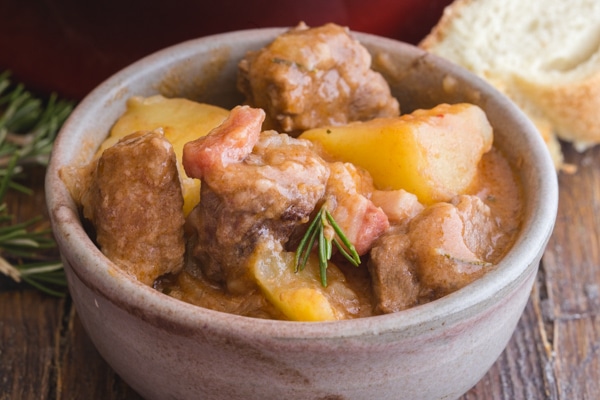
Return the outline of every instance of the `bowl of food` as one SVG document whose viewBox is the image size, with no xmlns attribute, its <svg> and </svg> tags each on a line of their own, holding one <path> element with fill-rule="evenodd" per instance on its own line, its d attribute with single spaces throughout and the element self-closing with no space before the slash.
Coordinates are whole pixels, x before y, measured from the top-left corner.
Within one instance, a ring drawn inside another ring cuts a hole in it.
<svg viewBox="0 0 600 400">
<path fill-rule="evenodd" d="M 552 161 L 535 128 L 512 102 L 469 72 L 408 44 L 331 25 L 311 28 L 301 25 L 293 29 L 275 28 L 239 31 L 191 40 L 146 57 L 106 80 L 79 104 L 57 137 L 46 179 L 47 203 L 77 313 L 100 354 L 131 387 L 147 398 L 429 399 L 458 397 L 476 384 L 503 351 L 527 302 L 542 253 L 552 231 L 557 209 L 557 180 Z"/>
</svg>

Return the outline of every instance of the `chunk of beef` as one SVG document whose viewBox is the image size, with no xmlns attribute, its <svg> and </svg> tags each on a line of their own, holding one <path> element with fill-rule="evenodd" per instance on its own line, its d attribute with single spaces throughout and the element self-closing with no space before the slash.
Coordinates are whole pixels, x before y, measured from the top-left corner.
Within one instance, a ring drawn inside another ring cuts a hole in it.
<svg viewBox="0 0 600 400">
<path fill-rule="evenodd" d="M 160 132 L 137 132 L 122 139 L 115 145 L 105 150 L 99 159 L 95 168 L 88 169 L 90 182 L 83 185 L 87 188 L 81 191 L 81 200 L 84 216 L 92 222 L 96 230 L 96 239 L 101 250 L 110 260 L 145 284 L 152 285 L 155 279 L 166 273 L 177 272 L 182 268 L 185 248 L 184 233 L 183 199 L 174 150 L 171 145 Z"/>
<path fill-rule="evenodd" d="M 392 313 L 409 308 L 417 304 L 420 288 L 416 277 L 414 264 L 409 258 L 410 239 L 404 232 L 394 232 L 382 236 L 371 249 L 368 266 L 371 277 L 373 291 L 375 298 L 375 313 Z"/>
<path fill-rule="evenodd" d="M 328 164 L 313 151 L 310 142 L 270 131 L 261 133 L 260 128 L 264 112 L 245 106 L 238 106 L 232 110 L 229 118 L 207 136 L 187 144 L 184 149 L 183 162 L 189 176 L 202 178 L 200 204 L 188 215 L 188 226 L 194 233 L 192 244 L 193 253 L 204 274 L 214 282 L 225 283 L 231 293 L 246 292 L 254 283 L 247 274 L 246 261 L 261 237 L 269 235 L 282 243 L 286 242 L 295 226 L 307 222 L 318 201 L 322 198 L 329 175 Z"/>
<path fill-rule="evenodd" d="M 427 208 L 412 220 L 409 227 L 409 233 L 411 248 L 417 267 L 417 275 L 421 284 L 436 297 L 445 295 L 461 288 L 483 275 L 488 268 L 497 260 L 493 252 L 495 241 L 502 235 L 496 221 L 491 215 L 489 208 L 482 200 L 475 196 L 462 195 L 457 197 L 450 203 L 437 203 Z"/>
<path fill-rule="evenodd" d="M 497 222 L 491 215 L 489 207 L 478 197 L 469 195 L 462 195 L 454 198 L 451 203 L 437 203 L 428 207 L 404 224 L 396 225 L 378 240 L 370 252 L 369 269 L 376 301 L 376 311 L 385 313 L 398 311 L 413 306 L 419 302 L 432 300 L 458 290 L 483 275 L 487 269 L 499 260 L 502 255 L 494 250 L 496 241 L 503 237 Z"/>
<path fill-rule="evenodd" d="M 238 88 L 246 97 L 248 105 L 266 109 L 268 126 L 279 131 L 294 134 L 304 130 L 321 126 L 345 124 L 352 121 L 367 120 L 377 117 L 395 116 L 399 114 L 399 103 L 391 95 L 389 86 L 382 76 L 371 69 L 371 57 L 367 50 L 349 34 L 348 30 L 335 24 L 329 24 L 309 29 L 304 23 L 279 36 L 268 46 L 258 51 L 250 53 L 239 63 Z"/>
</svg>

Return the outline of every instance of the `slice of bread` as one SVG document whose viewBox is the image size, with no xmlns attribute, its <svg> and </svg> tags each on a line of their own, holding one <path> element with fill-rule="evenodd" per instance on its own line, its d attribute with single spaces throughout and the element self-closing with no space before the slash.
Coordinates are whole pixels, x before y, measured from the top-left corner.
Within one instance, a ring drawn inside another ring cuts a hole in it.
<svg viewBox="0 0 600 400">
<path fill-rule="evenodd" d="M 563 167 L 562 155 L 558 138 L 573 143 L 574 147 L 582 151 L 600 142 L 600 0 L 456 0 L 445 9 L 441 19 L 419 46 L 424 49 L 463 66 L 487 80 L 519 105 L 537 126 L 547 143 L 557 168 Z"/>
</svg>

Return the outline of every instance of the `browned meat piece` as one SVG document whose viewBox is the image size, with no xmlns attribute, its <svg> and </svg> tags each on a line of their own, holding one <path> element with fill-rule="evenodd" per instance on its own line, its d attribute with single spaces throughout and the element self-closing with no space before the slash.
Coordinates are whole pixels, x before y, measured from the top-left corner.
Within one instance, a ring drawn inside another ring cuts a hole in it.
<svg viewBox="0 0 600 400">
<path fill-rule="evenodd" d="M 483 275 L 489 267 L 499 260 L 502 254 L 495 250 L 497 241 L 503 237 L 497 222 L 491 215 L 489 207 L 476 196 L 463 195 L 455 197 L 451 203 L 437 203 L 428 207 L 405 223 L 391 229 L 380 238 L 370 252 L 369 266 L 376 303 L 376 311 L 386 313 L 398 311 L 415 305 L 423 301 L 429 301 L 458 290 Z"/>
<path fill-rule="evenodd" d="M 371 69 L 371 56 L 360 43 L 352 38 L 347 29 L 334 24 L 309 29 L 302 24 L 279 37 L 270 45 L 256 52 L 250 53 L 239 63 L 238 88 L 246 96 L 248 105 L 266 109 L 268 126 L 281 132 L 298 133 L 304 130 L 321 126 L 345 124 L 352 121 L 362 121 L 374 118 L 395 116 L 399 114 L 399 106 L 397 100 L 391 96 L 389 86 L 382 76 Z"/>
<path fill-rule="evenodd" d="M 372 179 L 366 172 L 357 169 L 353 164 L 338 162 L 330 163 L 331 173 L 327 184 L 326 193 L 327 208 L 331 211 L 332 216 L 350 241 L 355 247 L 359 256 L 367 253 L 376 239 L 389 228 L 388 218 L 381 208 L 375 206 L 368 197 L 374 190 Z"/>
<path fill-rule="evenodd" d="M 419 285 L 415 274 L 413 262 L 407 258 L 410 242 L 408 236 L 403 233 L 392 233 L 382 236 L 371 250 L 368 264 L 369 272 L 371 276 L 373 292 L 376 300 L 375 309 L 376 313 L 390 313 L 400 311 L 411 307 L 417 304 L 419 295 Z"/>
<path fill-rule="evenodd" d="M 112 147 L 104 151 L 92 173 L 90 186 L 82 192 L 81 200 L 84 216 L 92 222 L 96 230 L 96 238 L 101 250 L 110 260 L 145 284 L 152 285 L 155 279 L 166 273 L 179 271 L 183 264 L 184 248 L 184 231 L 183 200 L 174 151 L 170 143 L 158 132 L 138 132 L 124 138 Z"/>
<path fill-rule="evenodd" d="M 278 241 L 285 244 L 295 226 L 307 222 L 311 213 L 324 193 L 329 171 L 327 164 L 313 151 L 310 142 L 291 138 L 287 135 L 273 132 L 259 132 L 263 116 L 262 111 L 243 106 L 234 108 L 228 120 L 204 137 L 185 145 L 183 162 L 189 176 L 202 178 L 200 203 L 188 217 L 188 225 L 195 235 L 191 240 L 194 254 L 204 274 L 213 281 L 226 284 L 231 293 L 246 292 L 255 283 L 247 276 L 246 261 L 261 236 L 270 235 Z M 236 162 L 221 162 L 223 156 L 236 153 Z"/>
<path fill-rule="evenodd" d="M 476 196 L 461 195 L 456 197 L 452 203 L 437 203 L 427 208 L 410 222 L 409 233 L 411 248 L 417 267 L 417 275 L 422 286 L 431 291 L 432 296 L 439 297 L 459 289 L 483 275 L 492 264 L 498 261 L 493 252 L 496 242 L 502 235 L 497 223 L 492 216 L 488 207 Z"/>
</svg>

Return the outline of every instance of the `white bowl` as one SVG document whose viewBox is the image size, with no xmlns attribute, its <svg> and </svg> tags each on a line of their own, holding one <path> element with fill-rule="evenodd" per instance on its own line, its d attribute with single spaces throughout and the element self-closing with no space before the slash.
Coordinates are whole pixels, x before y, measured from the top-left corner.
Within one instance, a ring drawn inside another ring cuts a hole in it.
<svg viewBox="0 0 600 400">
<path fill-rule="evenodd" d="M 504 349 L 527 302 L 543 250 L 551 234 L 557 211 L 557 181 L 553 164 L 535 128 L 512 103 L 479 78 L 458 67 L 407 44 L 371 35 L 354 33 L 374 56 L 374 65 L 386 76 L 405 113 L 414 108 L 428 108 L 443 102 L 471 101 L 484 109 L 495 130 L 495 145 L 503 150 L 522 177 L 525 201 L 522 228 L 512 249 L 495 269 L 466 287 L 439 300 L 398 313 L 339 322 L 305 323 L 254 319 L 212 311 L 178 301 L 133 280 L 106 259 L 85 233 L 76 207 L 58 173 L 62 166 L 88 161 L 124 109 L 126 100 L 132 95 L 182 96 L 231 108 L 242 99 L 234 87 L 237 62 L 250 49 L 260 49 L 284 29 L 274 28 L 234 32 L 197 39 L 160 51 L 120 71 L 99 86 L 80 103 L 62 129 L 56 141 L 46 180 L 46 194 L 54 232 L 63 258 L 72 297 L 84 327 L 102 356 L 131 387 L 146 398 L 259 399 L 426 399 L 458 397 L 478 382 Z"/>
</svg>

